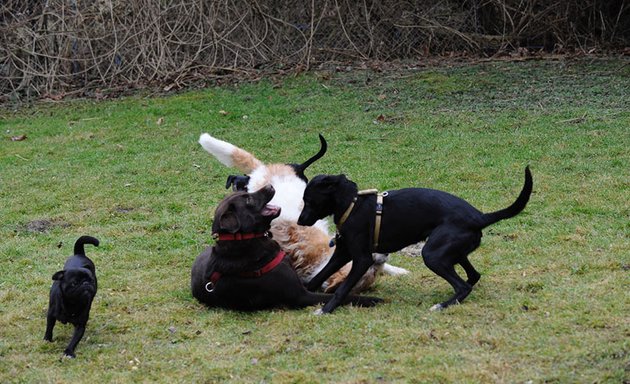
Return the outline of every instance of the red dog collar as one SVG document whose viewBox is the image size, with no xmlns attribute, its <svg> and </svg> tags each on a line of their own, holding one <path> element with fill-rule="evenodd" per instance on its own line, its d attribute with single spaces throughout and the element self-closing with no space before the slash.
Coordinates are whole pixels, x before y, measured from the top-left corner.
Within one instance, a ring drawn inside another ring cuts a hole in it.
<svg viewBox="0 0 630 384">
<path fill-rule="evenodd" d="M 244 240 L 248 240 L 250 239 L 264 237 L 268 236 L 267 232 L 262 233 L 239 233 L 229 234 L 225 233 L 217 234 L 218 233 L 213 234 L 213 238 L 220 241 Z"/>
<path fill-rule="evenodd" d="M 282 261 L 286 255 L 284 251 L 280 250 L 274 258 L 268 263 L 258 270 L 240 273 L 236 276 L 242 277 L 246 277 L 250 278 L 259 277 L 271 271 L 279 265 Z M 206 285 L 206 290 L 211 293 L 214 289 L 214 287 L 218 281 L 223 275 L 219 272 L 214 271 L 210 277 L 210 281 Z"/>
</svg>

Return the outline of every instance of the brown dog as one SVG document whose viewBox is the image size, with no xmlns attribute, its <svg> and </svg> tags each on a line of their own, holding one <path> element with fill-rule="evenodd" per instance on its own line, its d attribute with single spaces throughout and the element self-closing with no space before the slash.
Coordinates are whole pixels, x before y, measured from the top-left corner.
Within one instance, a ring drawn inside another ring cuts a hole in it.
<svg viewBox="0 0 630 384">
<path fill-rule="evenodd" d="M 316 293 L 307 291 L 279 245 L 269 235 L 271 221 L 280 215 L 281 208 L 268 204 L 275 194 L 274 188 L 269 185 L 253 193 L 236 192 L 224 199 L 217 207 L 212 229 L 217 241 L 215 246 L 206 248 L 196 259 L 193 265 L 191 275 L 191 289 L 194 297 L 208 306 L 239 310 L 256 310 L 275 307 L 301 308 L 327 302 L 332 298 L 332 294 Z M 376 297 L 351 296 L 341 304 L 350 303 L 360 306 L 372 306 L 381 301 Z"/>
</svg>

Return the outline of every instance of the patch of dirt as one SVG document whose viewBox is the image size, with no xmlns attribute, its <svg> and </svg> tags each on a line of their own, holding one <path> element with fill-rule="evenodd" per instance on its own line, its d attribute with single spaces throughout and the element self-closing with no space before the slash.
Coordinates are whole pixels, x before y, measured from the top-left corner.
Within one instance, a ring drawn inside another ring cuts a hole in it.
<svg viewBox="0 0 630 384">
<path fill-rule="evenodd" d="M 135 209 L 131 207 L 117 206 L 119 207 L 114 208 L 114 211 L 118 213 L 128 213 L 134 211 Z"/>
<path fill-rule="evenodd" d="M 35 220 L 28 223 L 20 228 L 18 229 L 31 233 L 46 233 L 50 230 L 58 227 L 65 228 L 70 226 L 70 224 L 54 219 L 48 220 L 50 219 L 42 219 L 40 220 Z"/>
</svg>

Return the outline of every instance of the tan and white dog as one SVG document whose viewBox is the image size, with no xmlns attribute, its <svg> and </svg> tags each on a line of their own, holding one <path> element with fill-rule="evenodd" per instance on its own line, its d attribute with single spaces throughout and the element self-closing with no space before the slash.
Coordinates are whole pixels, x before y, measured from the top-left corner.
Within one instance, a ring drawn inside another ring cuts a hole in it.
<svg viewBox="0 0 630 384">
<path fill-rule="evenodd" d="M 302 164 L 265 164 L 248 152 L 231 144 L 204 133 L 200 137 L 199 142 L 204 149 L 226 166 L 235 168 L 248 175 L 244 177 L 230 176 L 226 188 L 233 184 L 252 193 L 270 184 L 277 190 L 270 203 L 281 207 L 280 216 L 272 221 L 271 232 L 273 236 L 290 258 L 291 263 L 304 283 L 308 282 L 327 264 L 334 250 L 330 245 L 331 236 L 328 220 L 320 220 L 310 227 L 296 225 L 303 205 L 302 197 L 308 181 L 304 174 L 304 170 L 315 161 L 323 156 L 327 148 L 326 140 L 320 135 L 321 149 L 317 154 Z M 395 275 L 407 274 L 407 270 L 387 264 L 387 255 L 374 254 L 374 264 L 352 290 L 356 293 L 366 290 L 373 284 L 380 273 Z M 325 292 L 333 292 L 345 279 L 351 268 L 350 262 L 328 279 L 322 286 Z"/>
</svg>

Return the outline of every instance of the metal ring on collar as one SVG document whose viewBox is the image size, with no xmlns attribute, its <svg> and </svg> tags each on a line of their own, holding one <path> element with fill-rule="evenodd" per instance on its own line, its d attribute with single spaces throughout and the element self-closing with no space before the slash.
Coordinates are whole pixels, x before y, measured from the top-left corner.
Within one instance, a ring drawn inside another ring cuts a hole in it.
<svg viewBox="0 0 630 384">
<path fill-rule="evenodd" d="M 214 283 L 210 282 L 209 282 L 205 285 L 205 289 L 208 293 L 212 293 L 214 291 L 215 287 Z"/>
</svg>

